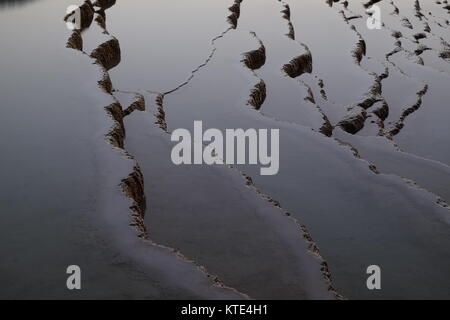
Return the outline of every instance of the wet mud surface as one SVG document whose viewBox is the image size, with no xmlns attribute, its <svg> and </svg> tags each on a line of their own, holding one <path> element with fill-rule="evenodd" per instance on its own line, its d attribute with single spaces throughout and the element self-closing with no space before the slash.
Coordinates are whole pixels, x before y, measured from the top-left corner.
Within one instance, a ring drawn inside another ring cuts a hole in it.
<svg viewBox="0 0 450 320">
<path fill-rule="evenodd" d="M 12 52 L 4 57 L 0 67 L 12 77 L 2 77 L 2 107 L 18 103 L 19 91 L 8 90 L 14 81 L 30 92 L 25 95 L 24 105 L 48 105 L 41 110 L 13 110 L 6 114 L 26 125 L 23 115 L 30 112 L 49 122 L 59 113 L 58 125 L 49 126 L 46 135 L 70 129 L 70 133 L 54 142 L 47 153 L 28 147 L 31 130 L 45 127 L 45 123 L 34 123 L 28 131 L 11 135 L 12 126 L 2 126 L 1 145 L 8 154 L 16 153 L 18 140 L 24 145 L 22 160 L 38 154 L 38 168 L 50 154 L 65 181 L 75 179 L 74 190 L 65 190 L 66 207 L 75 213 L 83 203 L 83 231 L 89 226 L 103 230 L 94 234 L 104 242 L 115 239 L 105 247 L 78 242 L 78 232 L 66 239 L 75 253 L 85 244 L 109 257 L 119 253 L 127 267 L 105 268 L 108 275 L 120 274 L 121 282 L 131 281 L 128 289 L 116 295 L 147 297 L 183 297 L 280 299 L 403 298 L 449 298 L 450 240 L 450 153 L 449 142 L 450 60 L 450 10 L 445 2 L 426 0 L 415 1 L 235 0 L 84 1 L 81 30 L 71 32 L 64 27 L 64 3 L 59 4 L 62 14 L 52 13 L 40 35 L 57 53 L 42 45 L 38 49 L 8 41 L 15 50 L 37 50 L 44 63 L 38 68 L 24 58 L 19 71 L 11 69 Z M 256 166 L 175 166 L 170 159 L 172 131 L 178 128 L 192 129 L 195 120 L 202 120 L 204 128 L 280 129 L 280 172 L 274 176 L 261 176 Z M 45 194 L 38 197 L 33 191 L 41 186 L 40 172 L 23 160 L 25 168 L 5 174 L 4 206 L 9 212 L 19 208 L 11 190 L 22 186 L 27 177 L 36 177 L 36 185 L 24 189 L 25 194 L 34 194 L 30 206 L 45 208 L 41 202 L 52 204 L 51 195 L 62 183 L 51 174 Z M 382 268 L 383 290 L 370 292 L 366 286 L 366 267 L 375 264 Z M 366 25 L 370 16 L 366 9 L 375 4 L 381 9 L 382 29 L 371 30 Z M 17 248 L 10 244 L 2 255 L 11 257 L 3 267 L 4 275 L 19 262 L 9 253 Z M 31 8 L 22 12 L 7 2 L 0 5 L 11 9 L 17 19 L 25 20 L 33 15 Z M 142 275 L 152 292 L 146 295 L 144 286 L 129 278 L 129 269 Z M 32 80 L 51 70 L 51 82 L 34 89 Z M 68 162 L 62 155 L 61 144 L 79 146 L 69 151 L 80 159 Z M 55 1 L 28 1 L 28 5 L 50 9 Z M 14 161 L 2 159 L 2 168 L 14 167 Z M 73 161 L 81 174 L 69 173 Z M 61 228 L 55 220 L 55 229 L 71 228 L 68 221 Z M 91 212 L 97 212 L 96 223 L 90 222 Z M 57 105 L 71 110 L 68 117 Z M 78 98 L 67 101 L 67 91 Z M 22 75 L 32 70 L 29 81 Z M 84 190 L 93 190 L 89 200 Z M 47 244 L 48 256 L 55 250 Z M 24 218 L 31 213 L 25 207 Z"/>
</svg>

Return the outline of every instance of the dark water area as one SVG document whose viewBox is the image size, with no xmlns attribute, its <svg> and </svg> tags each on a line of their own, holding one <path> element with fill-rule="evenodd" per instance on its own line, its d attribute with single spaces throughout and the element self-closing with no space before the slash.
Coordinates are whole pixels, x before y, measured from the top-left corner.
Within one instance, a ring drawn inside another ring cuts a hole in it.
<svg viewBox="0 0 450 320">
<path fill-rule="evenodd" d="M 4 9 L 19 7 L 24 5 L 29 4 L 35 1 L 36 0 L 0 0 L 0 10 L 6 10 Z"/>
</svg>

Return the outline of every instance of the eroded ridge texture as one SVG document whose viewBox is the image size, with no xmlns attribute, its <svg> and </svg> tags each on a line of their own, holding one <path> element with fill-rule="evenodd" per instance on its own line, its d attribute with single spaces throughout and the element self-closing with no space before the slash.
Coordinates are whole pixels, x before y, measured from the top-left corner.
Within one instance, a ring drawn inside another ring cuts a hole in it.
<svg viewBox="0 0 450 320">
<path fill-rule="evenodd" d="M 449 6 L 447 1 L 415 0 L 335 1 L 220 0 L 212 4 L 205 0 L 177 2 L 177 12 L 186 12 L 182 18 L 152 15 L 151 28 L 136 26 L 128 36 L 140 40 L 142 48 L 123 38 L 127 36 L 125 25 L 113 22 L 125 18 L 123 12 L 170 12 L 168 2 L 122 1 L 119 6 L 113 1 L 86 2 L 82 7 L 82 30 L 74 31 L 67 42 L 67 47 L 85 52 L 102 68 L 103 76 L 100 85 L 115 101 L 105 109 L 115 124 L 107 136 L 113 146 L 124 150 L 136 162 L 129 175 L 120 182 L 124 193 L 132 199 L 132 223 L 141 238 L 172 248 L 217 277 L 217 281 L 251 298 L 449 298 L 450 279 L 444 270 L 450 270 L 450 214 L 447 203 L 450 199 L 450 108 L 450 39 Z M 216 128 L 280 128 L 280 173 L 273 177 L 263 177 L 251 166 L 176 167 L 169 161 L 171 132 L 177 128 L 191 128 L 194 120 L 202 120 L 205 126 Z M 365 288 L 366 267 L 377 263 L 384 271 L 383 291 L 370 291 Z M 369 28 L 374 18 L 373 6 L 381 10 L 381 29 Z M 85 40 L 92 45 L 93 22 L 99 29 L 99 44 L 88 51 Z M 108 23 L 113 24 L 115 35 L 108 34 Z M 136 66 L 145 72 L 127 73 Z M 158 27 L 167 26 L 169 37 Z M 177 70 L 187 70 L 181 77 Z"/>
</svg>

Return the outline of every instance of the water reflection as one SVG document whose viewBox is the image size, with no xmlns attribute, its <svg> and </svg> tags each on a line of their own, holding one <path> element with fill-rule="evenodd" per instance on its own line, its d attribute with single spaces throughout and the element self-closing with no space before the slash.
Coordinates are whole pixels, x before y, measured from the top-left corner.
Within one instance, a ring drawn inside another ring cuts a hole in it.
<svg viewBox="0 0 450 320">
<path fill-rule="evenodd" d="M 0 0 L 0 10 L 12 8 L 19 6 L 20 6 L 34 2 L 36 0 Z"/>
</svg>

